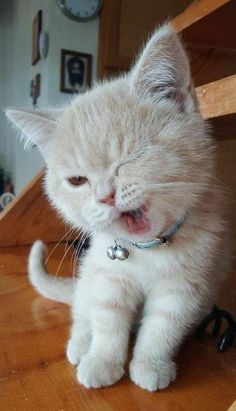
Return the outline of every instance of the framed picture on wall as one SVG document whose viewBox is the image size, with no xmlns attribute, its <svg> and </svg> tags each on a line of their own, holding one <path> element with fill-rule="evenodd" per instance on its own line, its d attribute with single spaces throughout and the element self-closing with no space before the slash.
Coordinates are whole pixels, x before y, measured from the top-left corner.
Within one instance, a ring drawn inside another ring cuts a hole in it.
<svg viewBox="0 0 236 411">
<path fill-rule="evenodd" d="M 41 30 L 42 22 L 42 10 L 39 10 L 33 21 L 32 43 L 32 65 L 35 65 L 38 61 L 40 59 L 39 46 L 39 38 Z"/>
<path fill-rule="evenodd" d="M 82 93 L 90 87 L 91 83 L 91 75 L 92 59 L 92 55 L 84 53 L 69 50 L 61 49 L 61 67 L 60 90 L 61 92 L 70 93 Z"/>
</svg>

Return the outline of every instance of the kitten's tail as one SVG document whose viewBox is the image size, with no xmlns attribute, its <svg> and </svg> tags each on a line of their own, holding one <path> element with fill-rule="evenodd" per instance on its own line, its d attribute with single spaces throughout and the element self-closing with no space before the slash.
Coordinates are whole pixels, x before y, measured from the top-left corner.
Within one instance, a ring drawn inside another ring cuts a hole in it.
<svg viewBox="0 0 236 411">
<path fill-rule="evenodd" d="M 30 252 L 29 259 L 28 267 L 29 271 L 29 278 L 31 283 L 41 295 L 47 298 L 71 305 L 72 304 L 74 289 L 74 281 L 70 278 L 58 277 L 48 274 L 45 268 L 45 262 L 47 251 L 46 247 L 43 242 L 38 240 L 33 245 Z"/>
</svg>

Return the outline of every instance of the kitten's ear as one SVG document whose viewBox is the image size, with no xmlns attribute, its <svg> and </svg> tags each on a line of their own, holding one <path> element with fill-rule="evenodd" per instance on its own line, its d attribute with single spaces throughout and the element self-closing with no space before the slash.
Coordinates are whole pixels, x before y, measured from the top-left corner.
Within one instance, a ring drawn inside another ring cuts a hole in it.
<svg viewBox="0 0 236 411">
<path fill-rule="evenodd" d="M 159 28 L 153 35 L 148 42 L 131 73 L 131 90 L 135 92 L 139 97 L 148 99 L 157 102 L 164 98 L 172 99 L 178 103 L 182 110 L 193 111 L 196 103 L 196 99 L 194 95 L 194 89 L 191 82 L 191 77 L 188 59 L 178 36 L 170 25 L 166 24 Z"/>
<path fill-rule="evenodd" d="M 32 110 L 14 109 L 7 109 L 5 112 L 7 117 L 13 122 L 13 124 L 23 132 L 23 138 L 25 141 L 25 147 L 32 143 L 37 145 L 44 156 L 46 155 L 48 146 L 51 140 L 53 132 L 54 132 L 57 126 L 57 119 L 61 112 L 61 110 L 43 111 Z"/>
</svg>

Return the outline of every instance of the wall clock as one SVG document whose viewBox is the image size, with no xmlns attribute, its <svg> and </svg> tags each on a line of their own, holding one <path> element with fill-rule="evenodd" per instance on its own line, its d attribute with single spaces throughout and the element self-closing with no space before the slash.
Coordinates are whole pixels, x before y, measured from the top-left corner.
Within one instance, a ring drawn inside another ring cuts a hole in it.
<svg viewBox="0 0 236 411">
<path fill-rule="evenodd" d="M 77 21 L 82 22 L 90 20 L 94 18 L 98 15 L 100 11 L 102 6 L 103 0 L 56 0 L 62 12 L 68 17 L 72 19 Z"/>
</svg>

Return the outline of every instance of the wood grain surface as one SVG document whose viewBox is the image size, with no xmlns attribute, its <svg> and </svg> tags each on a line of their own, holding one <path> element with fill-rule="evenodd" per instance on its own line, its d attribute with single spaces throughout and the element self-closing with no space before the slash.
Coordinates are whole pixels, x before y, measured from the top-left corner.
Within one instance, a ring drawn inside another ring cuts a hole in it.
<svg viewBox="0 0 236 411">
<path fill-rule="evenodd" d="M 212 13 L 219 8 L 230 2 L 230 0 L 194 0 L 188 8 L 183 12 L 177 16 L 173 20 L 172 18 L 172 23 L 175 28 L 177 32 L 181 32 L 188 27 L 193 25 L 200 20 Z"/>
<path fill-rule="evenodd" d="M 43 191 L 43 184 L 44 170 L 41 170 L 31 181 L 25 188 L 7 207 L 4 211 L 0 213 L 0 247 L 20 245 L 27 245 L 31 244 L 38 239 L 42 239 L 44 242 L 51 243 L 59 241 L 69 229 L 61 218 L 60 219 L 55 210 L 51 207 Z M 79 233 L 71 235 L 71 238 L 75 238 Z"/>
<path fill-rule="evenodd" d="M 236 11 L 236 4 L 235 0 L 225 1 L 215 1 L 202 0 L 195 2 L 199 4 L 202 3 L 202 11 L 207 11 L 207 3 L 211 3 L 213 7 L 217 7 L 218 3 L 222 3 L 222 7 L 215 8 L 215 10 L 202 18 L 199 19 L 199 14 L 195 14 L 196 21 L 191 23 L 188 19 L 188 25 L 181 33 L 181 35 L 187 44 L 192 44 L 221 49 L 236 49 L 235 17 Z M 204 9 L 204 3 L 206 6 Z M 186 9 L 186 14 L 188 10 Z M 189 8 L 191 8 L 191 4 Z"/>
<path fill-rule="evenodd" d="M 28 283 L 26 270 L 28 247 L 13 247 L 0 249 L 0 351 L 0 411 L 19 411 L 121 411 L 226 411 L 236 398 L 236 352 L 234 347 L 223 354 L 219 354 L 216 350 L 216 339 L 210 336 L 205 336 L 201 342 L 190 338 L 186 341 L 179 354 L 177 360 L 179 366 L 177 381 L 164 391 L 153 393 L 147 392 L 137 387 L 126 377 L 113 387 L 96 390 L 88 390 L 77 383 L 75 377 L 75 368 L 67 362 L 65 355 L 65 348 L 68 337 L 70 321 L 70 314 L 68 306 L 47 300 L 39 296 Z M 61 245 L 51 256 L 49 260 L 49 270 L 55 274 L 64 251 Z M 63 263 L 59 274 L 71 273 L 71 255 L 69 252 Z"/>
<path fill-rule="evenodd" d="M 204 85 L 196 88 L 197 97 L 199 102 L 200 108 L 201 113 L 204 119 L 208 119 L 215 118 L 232 114 L 236 112 L 236 74 Z"/>
<path fill-rule="evenodd" d="M 236 73 L 236 50 L 230 49 L 223 49 L 201 46 L 199 45 L 195 46 L 186 42 L 187 48 L 187 52 L 190 58 L 191 72 L 195 88 L 233 75 Z"/>
</svg>

